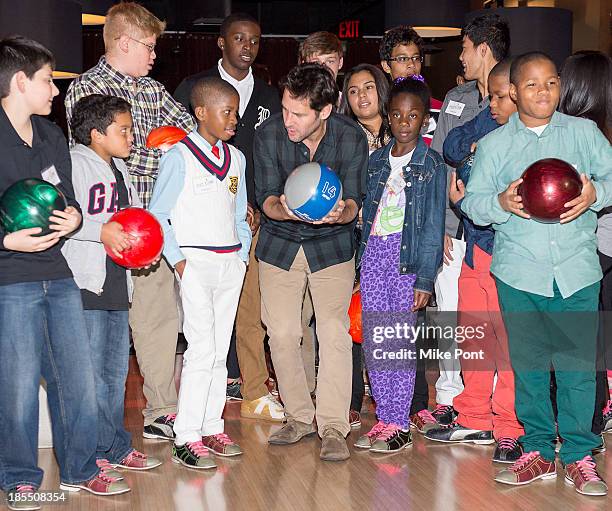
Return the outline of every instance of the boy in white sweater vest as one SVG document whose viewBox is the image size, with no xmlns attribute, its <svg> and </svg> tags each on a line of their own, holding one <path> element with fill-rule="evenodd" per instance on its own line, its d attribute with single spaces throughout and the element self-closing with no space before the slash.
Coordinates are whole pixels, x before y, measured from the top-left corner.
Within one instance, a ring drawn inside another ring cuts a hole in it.
<svg viewBox="0 0 612 511">
<path fill-rule="evenodd" d="M 174 428 L 176 437 L 173 449 L 173 461 L 191 468 L 205 469 L 217 466 L 208 451 L 223 457 L 242 454 L 241 448 L 224 433 L 224 423 L 221 417 L 225 403 L 227 370 L 226 363 L 231 334 L 247 263 L 252 234 L 246 221 L 247 203 L 245 177 L 245 157 L 238 149 L 225 143 L 235 134 L 239 105 L 239 96 L 233 86 L 218 77 L 207 77 L 198 81 L 192 89 L 191 102 L 199 126 L 162 158 L 150 208 L 163 226 L 165 237 L 164 256 L 181 279 L 181 297 L 184 314 L 183 330 L 189 345 L 184 357 L 177 415 Z"/>
</svg>

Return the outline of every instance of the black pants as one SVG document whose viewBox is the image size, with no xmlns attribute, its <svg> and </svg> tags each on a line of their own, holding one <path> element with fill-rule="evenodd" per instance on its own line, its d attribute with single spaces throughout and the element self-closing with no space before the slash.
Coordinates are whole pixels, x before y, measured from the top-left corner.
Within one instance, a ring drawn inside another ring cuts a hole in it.
<svg viewBox="0 0 612 511">
<path fill-rule="evenodd" d="M 365 390 L 363 375 L 362 352 L 362 348 L 361 344 L 353 343 L 352 346 L 352 391 L 350 409 L 353 410 L 360 411 L 362 406 Z"/>
<path fill-rule="evenodd" d="M 229 350 L 226 362 L 226 366 L 228 371 L 228 379 L 237 379 L 241 377 L 240 369 L 237 356 L 236 346 L 236 342 L 235 327 L 231 337 Z"/>
<path fill-rule="evenodd" d="M 601 332 L 599 345 L 598 360 L 599 363 L 598 370 L 602 371 L 606 370 L 612 370 L 612 258 L 599 252 L 598 253 L 603 274 L 603 278 L 601 282 L 600 299 L 600 311 L 602 311 L 601 318 L 602 318 L 600 332 Z"/>
<path fill-rule="evenodd" d="M 410 415 L 413 415 L 424 409 L 428 409 L 429 395 L 429 389 L 426 377 L 426 360 L 417 357 L 417 370 L 415 378 L 415 384 L 413 398 L 411 406 Z M 427 320 L 425 310 L 420 310 L 417 316 L 417 324 L 425 324 Z M 416 345 L 417 349 L 423 346 L 423 339 L 416 339 Z"/>
</svg>

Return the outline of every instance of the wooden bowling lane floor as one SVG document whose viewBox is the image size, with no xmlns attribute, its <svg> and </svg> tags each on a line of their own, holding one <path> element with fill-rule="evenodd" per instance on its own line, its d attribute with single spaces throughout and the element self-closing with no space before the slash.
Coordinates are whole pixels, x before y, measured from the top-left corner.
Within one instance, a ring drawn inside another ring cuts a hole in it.
<svg viewBox="0 0 612 511">
<path fill-rule="evenodd" d="M 319 438 L 308 438 L 292 446 L 268 446 L 267 437 L 276 425 L 239 417 L 239 403 L 228 403 L 225 412 L 227 431 L 245 450 L 243 457 L 218 459 L 218 469 L 211 471 L 194 471 L 175 464 L 170 461 L 171 447 L 170 442 L 143 440 L 142 435 L 142 404 L 141 380 L 132 362 L 127 392 L 126 422 L 136 448 L 165 460 L 162 466 L 147 473 L 123 472 L 132 489 L 130 493 L 114 497 L 98 497 L 82 492 L 69 495 L 67 503 L 42 508 L 61 511 L 168 510 L 193 511 L 282 511 L 407 510 L 474 511 L 478 510 L 513 511 L 565 510 L 592 511 L 611 509 L 611 497 L 582 497 L 564 481 L 564 470 L 557 464 L 558 476 L 556 480 L 537 482 L 521 488 L 500 485 L 492 480 L 495 471 L 504 467 L 491 462 L 493 446 L 447 445 L 427 441 L 417 433 L 412 447 L 394 455 L 372 455 L 352 447 L 360 432 L 352 432 L 349 437 L 352 456 L 348 462 L 324 463 L 318 459 L 320 444 Z M 50 449 L 40 449 L 40 466 L 46 471 L 42 490 L 57 490 L 58 472 Z M 605 453 L 596 456 L 601 475 L 612 482 L 612 456 Z M 370 401 L 364 404 L 362 431 L 366 431 L 375 421 Z M 612 447 L 612 435 L 606 435 Z"/>
</svg>

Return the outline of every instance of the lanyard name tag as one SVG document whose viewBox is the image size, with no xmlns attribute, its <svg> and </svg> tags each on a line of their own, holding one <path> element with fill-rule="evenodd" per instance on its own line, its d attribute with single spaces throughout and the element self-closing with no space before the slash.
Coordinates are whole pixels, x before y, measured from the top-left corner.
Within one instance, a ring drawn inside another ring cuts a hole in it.
<svg viewBox="0 0 612 511">
<path fill-rule="evenodd" d="M 389 179 L 387 183 L 387 188 L 395 194 L 398 194 L 402 192 L 406 185 L 404 178 L 400 174 L 396 174 Z"/>
<path fill-rule="evenodd" d="M 215 177 L 203 175 L 197 176 L 192 178 L 193 191 L 195 195 L 199 195 L 207 193 L 214 191 L 215 187 Z"/>
<path fill-rule="evenodd" d="M 61 181 L 61 180 L 54 165 L 53 165 L 41 171 L 41 176 L 43 180 L 57 186 Z"/>
<path fill-rule="evenodd" d="M 463 103 L 450 100 L 445 111 L 445 113 L 447 113 L 454 116 L 460 117 L 465 107 L 465 104 Z"/>
</svg>

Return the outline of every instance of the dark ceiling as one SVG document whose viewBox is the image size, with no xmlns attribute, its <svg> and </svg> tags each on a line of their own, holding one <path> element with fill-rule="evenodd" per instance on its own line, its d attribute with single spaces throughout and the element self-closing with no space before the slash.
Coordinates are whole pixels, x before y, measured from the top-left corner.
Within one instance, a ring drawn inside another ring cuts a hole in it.
<svg viewBox="0 0 612 511">
<path fill-rule="evenodd" d="M 261 1 L 247 0 L 232 0 L 231 5 L 231 12 L 247 12 L 260 21 L 263 34 L 307 34 L 317 30 L 337 31 L 339 23 L 344 20 L 360 20 L 360 35 L 381 35 L 384 27 L 384 0 L 321 0 L 299 1 L 265 0 Z M 142 3 L 159 17 L 168 21 L 168 30 L 194 30 L 193 21 L 199 18 L 223 18 L 226 1 L 220 0 L 141 0 Z M 208 28 L 201 26 L 199 30 L 215 32 L 215 28 Z"/>
</svg>

